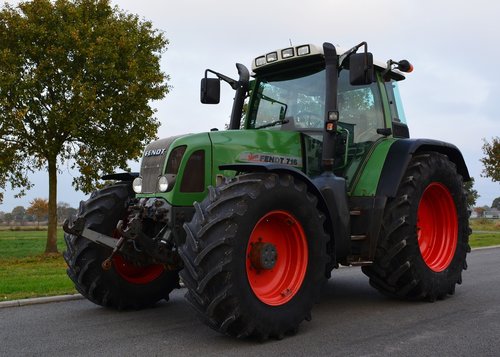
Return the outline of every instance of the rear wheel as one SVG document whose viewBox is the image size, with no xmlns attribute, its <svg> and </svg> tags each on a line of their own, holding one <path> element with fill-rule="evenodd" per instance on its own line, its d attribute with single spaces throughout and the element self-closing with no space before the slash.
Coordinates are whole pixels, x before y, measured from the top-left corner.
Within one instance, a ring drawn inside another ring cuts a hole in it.
<svg viewBox="0 0 500 357">
<path fill-rule="evenodd" d="M 324 215 L 317 209 L 317 198 L 308 191 L 306 185 L 287 174 L 268 174 L 254 173 L 240 176 L 217 188 L 211 188 L 208 196 L 201 204 L 195 203 L 196 212 L 191 223 L 184 225 L 187 233 L 186 243 L 179 250 L 185 266 L 181 276 L 188 290 L 186 297 L 196 309 L 201 319 L 215 330 L 232 336 L 243 337 L 254 335 L 264 339 L 271 337 L 281 338 L 287 333 L 294 333 L 303 319 L 309 319 L 313 303 L 318 299 L 321 286 L 326 280 L 324 272 L 327 261 L 326 246 L 329 239 L 323 227 Z"/>
<path fill-rule="evenodd" d="M 417 213 L 417 239 L 421 255 L 424 261 L 429 268 L 436 272 L 440 272 L 446 269 L 450 264 L 454 256 L 458 241 L 458 222 L 456 209 L 450 192 L 447 187 L 440 183 L 433 182 L 427 186 L 420 200 Z"/>
<path fill-rule="evenodd" d="M 375 288 L 388 295 L 409 299 L 421 299 L 433 301 L 454 293 L 456 284 L 462 283 L 462 272 L 466 267 L 466 254 L 470 249 L 468 242 L 469 230 L 466 197 L 461 178 L 452 162 L 444 155 L 437 153 L 427 153 L 416 156 L 411 160 L 396 197 L 387 204 L 375 259 L 373 266 L 363 267 L 363 271 L 370 277 L 370 282 Z"/>
<path fill-rule="evenodd" d="M 86 298 L 99 305 L 121 309 L 133 308 L 137 309 L 150 306 L 162 299 L 168 300 L 169 293 L 178 286 L 178 273 L 174 271 L 167 271 L 162 264 L 139 265 L 128 260 L 119 254 L 115 255 L 110 270 L 104 270 L 101 264 L 111 254 L 111 250 L 90 241 L 80 236 L 65 233 L 65 241 L 68 249 L 64 252 L 64 257 L 68 266 L 67 273 L 74 283 L 77 290 Z M 126 216 L 128 203 L 132 194 L 130 183 L 121 182 L 93 193 L 90 199 L 81 203 L 78 215 L 85 218 L 86 227 L 100 233 L 118 238 L 116 227 L 118 221 Z"/>
</svg>

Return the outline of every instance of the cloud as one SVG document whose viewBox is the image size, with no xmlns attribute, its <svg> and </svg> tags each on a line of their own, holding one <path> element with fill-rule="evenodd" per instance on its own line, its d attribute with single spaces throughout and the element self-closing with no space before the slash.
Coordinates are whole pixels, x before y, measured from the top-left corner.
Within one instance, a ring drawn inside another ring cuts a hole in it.
<svg viewBox="0 0 500 357">
<path fill-rule="evenodd" d="M 484 74 L 473 71 L 465 66 L 460 66 L 453 64 L 432 62 L 430 59 L 419 71 L 419 79 L 417 83 L 419 87 L 425 89 L 426 97 L 438 105 L 447 109 L 452 105 L 457 108 L 464 109 L 470 112 L 478 111 L 487 104 L 490 99 L 490 95 L 493 84 L 491 79 L 485 78 Z"/>
</svg>

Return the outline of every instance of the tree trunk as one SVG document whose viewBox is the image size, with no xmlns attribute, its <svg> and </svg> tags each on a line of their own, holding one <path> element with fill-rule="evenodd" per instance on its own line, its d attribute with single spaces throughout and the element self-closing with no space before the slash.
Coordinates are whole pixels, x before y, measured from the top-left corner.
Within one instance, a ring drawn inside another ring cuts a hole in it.
<svg viewBox="0 0 500 357">
<path fill-rule="evenodd" d="M 57 244 L 57 167 L 56 165 L 57 161 L 57 157 L 48 159 L 49 187 L 48 217 L 48 230 L 47 241 L 46 245 L 45 254 L 58 253 Z"/>
</svg>

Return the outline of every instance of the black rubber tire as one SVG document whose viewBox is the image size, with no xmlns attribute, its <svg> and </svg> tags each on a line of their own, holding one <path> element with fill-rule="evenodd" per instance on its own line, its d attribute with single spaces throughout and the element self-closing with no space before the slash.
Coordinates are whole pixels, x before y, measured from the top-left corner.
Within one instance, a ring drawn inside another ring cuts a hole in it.
<svg viewBox="0 0 500 357">
<path fill-rule="evenodd" d="M 187 235 L 186 242 L 179 250 L 185 266 L 180 275 L 188 290 L 186 297 L 196 310 L 201 320 L 215 330 L 228 335 L 240 338 L 254 336 L 262 340 L 272 337 L 280 339 L 286 334 L 294 334 L 298 329 L 298 325 L 305 319 L 310 321 L 312 305 L 319 300 L 321 287 L 326 280 L 325 267 L 329 259 L 326 254 L 326 245 L 330 238 L 326 233 L 324 227 L 325 216 L 317 209 L 317 198 L 308 191 L 304 183 L 287 174 L 250 173 L 242 175 L 215 188 L 209 186 L 209 195 L 201 204 L 195 203 L 196 212 L 191 222 L 184 225 Z M 308 254 L 307 270 L 302 284 L 290 301 L 278 306 L 270 306 L 259 300 L 252 290 L 246 274 L 246 250 L 252 230 L 260 218 L 274 210 L 282 210 L 293 215 L 302 226 L 307 240 Z"/>
<path fill-rule="evenodd" d="M 92 242 L 80 236 L 64 233 L 67 249 L 64 253 L 64 258 L 68 266 L 67 273 L 80 293 L 89 300 L 98 305 L 119 309 L 138 309 L 151 306 L 163 299 L 168 300 L 169 293 L 179 285 L 178 271 L 165 271 L 155 279 L 145 284 L 135 284 L 124 279 L 115 269 L 114 263 L 109 271 L 103 270 L 101 264 L 111 253 L 111 249 L 102 246 Z M 119 220 L 125 217 L 127 209 L 127 204 L 133 194 L 130 182 L 120 182 L 93 193 L 88 201 L 81 201 L 78 215 L 86 218 L 86 227 L 107 235 L 112 235 Z"/>
<path fill-rule="evenodd" d="M 463 187 L 462 177 L 458 174 L 455 165 L 444 155 L 433 152 L 416 155 L 410 162 L 398 190 L 397 196 L 388 202 L 385 211 L 374 262 L 372 266 L 365 266 L 362 270 L 370 279 L 370 284 L 385 295 L 411 300 L 422 300 L 433 301 L 454 294 L 456 284 L 462 284 L 462 271 L 467 268 L 466 255 L 470 250 L 468 239 L 470 232 L 468 219 L 469 215 L 466 202 L 466 193 Z M 425 262 L 420 251 L 417 232 L 417 213 L 421 199 L 427 187 L 434 183 L 442 185 L 450 192 L 457 213 L 458 229 L 457 245 L 451 261 L 443 271 L 434 271 Z"/>
</svg>

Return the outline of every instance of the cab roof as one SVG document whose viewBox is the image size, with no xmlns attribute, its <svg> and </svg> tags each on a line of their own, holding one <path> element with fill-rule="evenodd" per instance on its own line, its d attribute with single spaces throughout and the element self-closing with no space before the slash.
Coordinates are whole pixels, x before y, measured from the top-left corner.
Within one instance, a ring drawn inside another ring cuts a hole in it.
<svg viewBox="0 0 500 357">
<path fill-rule="evenodd" d="M 254 73 L 258 73 L 264 70 L 270 69 L 278 64 L 291 63 L 300 59 L 305 59 L 309 57 L 324 57 L 323 46 L 319 46 L 314 44 L 303 44 L 305 45 L 292 46 L 272 51 L 257 57 L 252 62 L 252 70 Z M 387 62 L 374 59 L 374 65 L 382 70 L 387 69 Z M 393 73 L 398 80 L 406 78 L 405 77 L 404 73 L 395 69 L 391 69 L 392 75 Z M 335 46 L 337 54 L 340 57 L 349 50 L 347 49 Z"/>
</svg>

